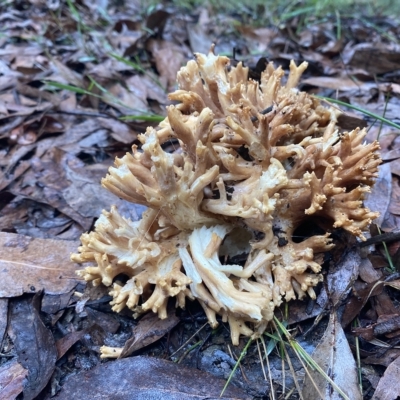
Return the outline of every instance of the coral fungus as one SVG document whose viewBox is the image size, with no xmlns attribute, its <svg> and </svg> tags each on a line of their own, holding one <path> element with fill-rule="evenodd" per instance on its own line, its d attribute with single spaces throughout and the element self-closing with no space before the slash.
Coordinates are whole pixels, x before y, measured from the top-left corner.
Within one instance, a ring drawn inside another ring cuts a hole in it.
<svg viewBox="0 0 400 400">
<path fill-rule="evenodd" d="M 230 323 L 232 342 L 237 345 L 240 336 L 262 332 L 273 317 L 274 308 L 286 301 L 308 295 L 315 299 L 314 287 L 321 281 L 321 254 L 333 247 L 327 227 L 340 227 L 363 240 L 363 232 L 378 214 L 363 207 L 362 200 L 372 184 L 379 164 L 378 143 L 363 144 L 366 130 L 341 131 L 337 124 L 338 109 L 323 106 L 318 99 L 295 88 L 308 64 L 304 62 L 298 67 L 292 60 L 288 78 L 283 85 L 284 71 L 268 63 L 259 82 L 248 79 L 248 69 L 240 63 L 235 67 L 230 67 L 230 60 L 211 51 L 208 55 L 199 54 L 179 71 L 177 78 L 179 89 L 168 97 L 179 104 L 167 107 L 168 117 L 156 128 L 149 127 L 139 138 L 142 146 L 117 159 L 102 182 L 104 187 L 119 197 L 148 207 L 140 221 L 132 221 L 121 216 L 115 207 L 103 212 L 93 232 L 82 234 L 82 245 L 72 259 L 77 262 L 94 264 L 78 272 L 85 280 L 111 287 L 113 310 L 118 311 L 127 306 L 137 315 L 150 309 L 165 319 L 168 299 L 175 296 L 177 306 L 184 307 L 186 298 L 199 300 L 212 327 L 217 325 L 217 314 Z M 324 222 L 324 233 L 315 235 L 299 242 L 293 240 L 295 230 L 310 218 Z M 171 139 L 178 141 L 175 153 L 167 153 L 161 146 Z M 238 266 L 231 261 L 239 254 L 245 255 L 246 261 Z M 122 273 L 129 278 L 124 284 L 114 278 Z"/>
</svg>

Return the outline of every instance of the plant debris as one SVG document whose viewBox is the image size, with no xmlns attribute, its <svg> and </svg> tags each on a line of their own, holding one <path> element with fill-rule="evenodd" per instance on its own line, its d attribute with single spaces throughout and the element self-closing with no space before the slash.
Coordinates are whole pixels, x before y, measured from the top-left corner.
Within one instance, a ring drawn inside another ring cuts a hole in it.
<svg viewBox="0 0 400 400">
<path fill-rule="evenodd" d="M 126 393 L 153 394 L 160 399 L 173 376 L 178 382 L 169 394 L 179 397 L 191 393 L 198 398 L 218 398 L 225 383 L 211 379 L 209 374 L 227 380 L 247 343 L 241 338 L 238 348 L 230 348 L 229 329 L 218 316 L 219 329 L 210 329 L 198 303 L 187 302 L 185 310 L 177 310 L 170 324 L 158 332 L 156 324 L 141 331 L 145 337 L 158 339 L 141 348 L 142 340 L 129 358 L 108 361 L 99 359 L 101 346 L 120 348 L 142 328 L 127 310 L 115 316 L 109 303 L 112 299 L 103 288 L 85 287 L 74 273 L 76 266 L 68 260 L 83 232 L 92 231 L 101 210 L 114 203 L 122 217 L 139 222 L 146 207 L 126 202 L 100 187 L 100 180 L 117 157 L 122 158 L 135 144 L 141 152 L 140 136 L 149 125 L 155 126 L 166 117 L 166 106 L 177 105 L 166 96 L 175 89 L 175 75 L 192 58 L 194 52 L 207 53 L 211 43 L 216 43 L 216 53 L 231 57 L 233 67 L 242 62 L 257 83 L 269 61 L 288 71 L 290 60 L 309 63 L 298 88 L 343 113 L 337 124 L 345 132 L 368 124 L 367 143 L 378 141 L 384 163 L 374 189 L 365 204 L 382 213 L 366 234 L 366 242 L 354 241 L 341 229 L 331 231 L 334 247 L 320 259 L 324 281 L 314 288 L 317 299 L 297 300 L 276 309 L 275 317 L 288 327 L 292 336 L 310 355 L 316 349 L 333 317 L 342 343 L 347 341 L 351 350 L 343 369 L 354 368 L 353 359 L 360 359 L 357 370 L 362 382 L 353 382 L 350 393 L 362 386 L 363 398 L 396 398 L 400 391 L 396 375 L 399 360 L 400 216 L 399 193 L 400 171 L 400 56 L 399 46 L 400 28 L 393 3 L 386 17 L 379 5 L 332 8 L 308 7 L 307 1 L 257 7 L 223 4 L 223 10 L 198 2 L 189 11 L 177 0 L 152 5 L 143 1 L 63 2 L 41 1 L 4 2 L 0 19 L 0 256 L 0 398 L 71 398 L 70 392 L 79 385 L 87 397 L 89 388 L 107 397 L 107 369 L 114 370 L 115 386 L 123 381 L 124 364 L 153 368 L 147 386 L 134 386 L 140 379 L 127 382 Z M 280 330 L 270 331 L 260 339 L 250 344 L 225 393 L 228 398 L 266 398 L 270 396 L 298 399 L 305 370 Z M 311 221 L 294 232 L 299 242 L 319 232 Z M 162 144 L 163 152 L 174 153 L 179 146 L 173 139 Z M 30 358 L 27 362 L 21 352 L 30 343 Z M 86 381 L 87 374 L 104 377 L 98 381 Z M 243 263 L 243 254 L 238 254 L 230 263 Z M 282 232 L 275 231 L 276 238 L 283 244 Z M 124 284 L 127 278 L 120 274 L 118 280 Z M 246 158 L 246 149 L 242 148 L 239 155 Z M 321 381 L 321 390 L 326 389 L 326 381 Z M 180 370 L 186 381 L 179 381 Z"/>
</svg>

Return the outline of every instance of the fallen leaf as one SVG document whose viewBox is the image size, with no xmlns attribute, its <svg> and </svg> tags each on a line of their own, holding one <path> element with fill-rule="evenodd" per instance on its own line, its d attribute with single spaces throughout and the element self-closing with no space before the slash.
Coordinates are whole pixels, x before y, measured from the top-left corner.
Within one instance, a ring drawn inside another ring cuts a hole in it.
<svg viewBox="0 0 400 400">
<path fill-rule="evenodd" d="M 79 158 L 70 156 L 64 164 L 64 169 L 66 180 L 69 184 L 68 187 L 62 189 L 61 193 L 67 204 L 80 215 L 86 219 L 97 218 L 101 213 L 103 209 L 109 209 L 111 203 L 116 205 L 120 211 L 122 207 L 130 211 L 128 217 L 133 218 L 137 215 L 138 206 L 132 203 L 127 204 L 127 202 L 120 199 L 116 196 L 103 188 L 100 183 L 102 178 L 107 175 L 107 171 L 110 166 L 110 162 L 104 163 L 98 163 L 92 166 L 86 166 Z"/>
<path fill-rule="evenodd" d="M 392 190 L 390 202 L 388 210 L 389 211 L 394 214 L 399 215 L 400 215 L 400 181 L 398 178 L 394 177 L 392 180 Z"/>
<path fill-rule="evenodd" d="M 164 319 L 160 319 L 157 314 L 146 314 L 133 329 L 132 337 L 126 342 L 121 354 L 119 358 L 129 357 L 134 352 L 160 339 L 180 322 L 179 318 L 173 313 L 169 311 L 168 318 Z"/>
<path fill-rule="evenodd" d="M 380 214 L 378 218 L 373 221 L 379 227 L 381 227 L 387 210 L 389 206 L 390 202 L 392 187 L 392 180 L 390 163 L 385 163 L 387 164 L 382 164 L 379 168 L 379 174 L 371 191 L 366 197 L 364 201 L 365 206 L 374 211 L 378 211 Z"/>
<path fill-rule="evenodd" d="M 383 287 L 383 281 L 372 282 L 368 284 L 363 283 L 363 286 L 357 285 L 361 281 L 356 281 L 355 285 L 355 289 L 352 296 L 346 301 L 345 308 L 342 318 L 342 326 L 345 327 L 351 323 L 361 310 L 366 304 L 370 297 L 376 296 L 382 293 Z"/>
<path fill-rule="evenodd" d="M 384 334 L 392 333 L 392 332 L 400 329 L 400 315 L 385 315 L 380 317 L 377 324 L 376 324 L 373 329 L 375 337 L 376 336 Z"/>
<path fill-rule="evenodd" d="M 6 332 L 8 321 L 7 322 L 8 306 L 8 299 L 4 298 L 0 298 L 0 343 L 4 342 L 3 341 L 5 331 Z"/>
<path fill-rule="evenodd" d="M 383 291 L 375 296 L 375 311 L 379 317 L 385 316 L 389 314 L 390 314 L 394 315 L 399 313 L 398 307 L 395 304 L 395 300 L 394 302 L 391 296 L 390 297 L 386 289 L 383 290 Z"/>
<path fill-rule="evenodd" d="M 371 400 L 396 400 L 400 395 L 400 382 L 399 378 L 400 374 L 400 357 L 398 357 L 389 365 L 384 374 L 380 380 L 375 392 Z"/>
<path fill-rule="evenodd" d="M 43 290 L 49 294 L 58 294 L 69 292 L 79 281 L 75 275 L 76 265 L 70 261 L 70 254 L 76 250 L 79 244 L 78 241 L 55 240 L 49 239 L 35 239 L 22 235 L 17 234 L 0 232 L 0 297 L 13 297 L 22 295 L 24 293 L 33 293 Z"/>
<path fill-rule="evenodd" d="M 72 296 L 74 295 L 75 288 L 71 290 L 71 291 L 57 295 L 44 294 L 41 304 L 41 311 L 48 314 L 57 314 L 60 310 L 64 310 L 68 305 Z"/>
<path fill-rule="evenodd" d="M 352 130 L 358 128 L 363 128 L 368 126 L 367 122 L 360 118 L 356 116 L 352 115 L 348 112 L 345 113 L 341 114 L 340 114 L 338 118 L 338 125 L 341 129 L 348 130 Z"/>
<path fill-rule="evenodd" d="M 23 388 L 23 381 L 26 376 L 28 372 L 25 368 L 14 359 L 0 366 L 0 398 L 6 400 L 11 399 L 15 399 L 22 392 Z"/>
<path fill-rule="evenodd" d="M 313 359 L 341 390 L 352 400 L 363 399 L 359 390 L 357 370 L 355 361 L 346 337 L 337 316 L 336 311 L 330 315 L 329 323 L 321 341 L 317 346 L 312 356 Z M 308 368 L 308 373 L 305 378 L 302 395 L 304 399 L 311 400 L 321 399 L 321 395 L 324 400 L 342 399 L 342 397 L 320 373 L 316 369 Z"/>
<path fill-rule="evenodd" d="M 119 83 L 116 83 L 108 88 L 108 91 L 103 94 L 102 100 L 107 104 L 115 108 L 119 111 L 124 115 L 129 115 L 146 114 L 148 111 L 148 106 L 146 101 L 141 98 L 137 96 L 137 94 L 132 92 Z"/>
<path fill-rule="evenodd" d="M 111 136 L 116 140 L 122 143 L 127 144 L 132 144 L 137 138 L 137 133 L 126 124 L 122 122 L 115 119 L 97 118 L 103 127 L 111 131 Z"/>
<path fill-rule="evenodd" d="M 371 262 L 368 258 L 362 258 L 360 263 L 359 272 L 360 278 L 365 282 L 370 283 L 378 281 L 382 276 L 382 272 L 374 268 Z"/>
<path fill-rule="evenodd" d="M 367 357 L 363 359 L 363 362 L 367 364 L 380 365 L 387 367 L 395 360 L 399 357 L 400 357 L 400 349 L 395 348 L 393 349 L 388 348 L 389 346 L 390 345 L 386 345 L 386 347 L 380 350 L 375 354 Z"/>
<path fill-rule="evenodd" d="M 57 350 L 57 360 L 64 356 L 67 351 L 77 342 L 83 337 L 86 332 L 86 330 L 80 330 L 82 331 L 71 332 L 60 339 L 56 341 L 55 345 Z"/>
<path fill-rule="evenodd" d="M 57 60 L 57 59 L 53 58 L 51 62 L 53 67 L 54 70 L 55 68 L 55 73 L 63 78 L 63 80 L 61 83 L 71 84 L 80 88 L 82 88 L 85 86 L 83 78 L 81 75 L 67 67 L 64 63 Z"/>
<path fill-rule="evenodd" d="M 218 400 L 225 382 L 214 377 L 210 374 L 195 369 L 184 367 L 175 363 L 159 359 L 144 357 L 133 357 L 118 360 L 98 365 L 93 369 L 70 377 L 57 395 L 52 399 L 63 400 L 85 400 L 89 399 L 106 400 L 112 398 L 120 400 L 142 399 L 175 400 L 189 399 L 194 400 Z M 227 399 L 249 399 L 241 389 L 229 385 L 222 398 Z"/>
<path fill-rule="evenodd" d="M 182 47 L 175 44 L 175 43 L 167 41 L 162 41 L 153 39 L 148 42 L 149 49 L 155 60 L 157 70 L 159 73 L 160 77 L 164 78 L 167 82 L 168 88 L 172 89 L 176 84 L 176 77 L 177 73 L 185 61 L 185 57 L 182 51 Z"/>
<path fill-rule="evenodd" d="M 301 83 L 324 88 L 327 88 L 339 91 L 348 91 L 352 90 L 363 91 L 367 92 L 371 90 L 376 89 L 380 90 L 384 92 L 388 92 L 390 87 L 391 93 L 400 93 L 400 85 L 394 83 L 390 85 L 387 83 L 380 85 L 375 82 L 371 81 L 365 82 L 347 77 L 348 76 L 339 76 L 335 77 L 327 76 L 315 76 L 317 77 L 312 77 L 302 80 Z"/>
<path fill-rule="evenodd" d="M 104 313 L 100 311 L 93 309 L 89 307 L 85 307 L 86 312 L 89 320 L 93 325 L 96 324 L 102 328 L 105 332 L 112 333 L 116 333 L 120 327 L 120 323 L 117 320 L 113 313 Z"/>
<path fill-rule="evenodd" d="M 338 263 L 335 263 L 333 272 L 329 271 L 327 278 L 327 285 L 330 302 L 335 306 L 339 304 L 347 295 L 350 291 L 359 273 L 359 267 L 361 259 L 358 249 L 352 249 L 344 254 Z"/>
<path fill-rule="evenodd" d="M 150 29 L 160 37 L 162 36 L 163 32 L 164 29 L 168 19 L 170 17 L 171 13 L 166 11 L 167 10 L 160 9 L 156 9 L 156 10 L 149 14 L 146 21 L 146 28 Z"/>
<path fill-rule="evenodd" d="M 187 30 L 188 38 L 190 45 L 192 51 L 206 54 L 210 51 L 210 46 L 213 42 L 213 38 L 209 33 L 207 27 L 210 22 L 208 11 L 205 6 L 200 13 L 199 20 L 197 24 L 187 24 Z"/>
<path fill-rule="evenodd" d="M 31 296 L 10 300 L 10 328 L 9 333 L 13 341 L 20 364 L 29 371 L 26 381 L 24 383 L 24 400 L 32 400 L 39 394 L 49 381 L 55 369 L 55 363 L 57 359 L 57 353 L 52 333 L 45 326 L 39 316 L 40 304 L 40 295 L 37 294 L 32 297 Z"/>
<path fill-rule="evenodd" d="M 397 71 L 400 67 L 400 46 L 396 44 L 391 44 L 381 43 L 377 44 L 373 43 L 360 43 L 353 46 L 347 46 L 342 55 L 343 62 L 350 66 L 363 69 L 372 74 L 380 74 L 392 71 Z M 379 63 L 375 61 L 379 59 Z"/>
<path fill-rule="evenodd" d="M 373 367 L 369 366 L 363 366 L 362 370 L 363 378 L 366 378 L 370 383 L 373 388 L 376 389 L 380 379 L 380 376 L 378 372 Z"/>
<path fill-rule="evenodd" d="M 302 80 L 301 83 L 319 87 L 328 88 L 336 90 L 344 91 L 355 90 L 361 90 L 366 91 L 376 87 L 376 83 L 372 82 L 356 82 L 352 79 L 348 77 L 343 77 L 315 76 L 317 77 L 312 77 Z"/>
</svg>

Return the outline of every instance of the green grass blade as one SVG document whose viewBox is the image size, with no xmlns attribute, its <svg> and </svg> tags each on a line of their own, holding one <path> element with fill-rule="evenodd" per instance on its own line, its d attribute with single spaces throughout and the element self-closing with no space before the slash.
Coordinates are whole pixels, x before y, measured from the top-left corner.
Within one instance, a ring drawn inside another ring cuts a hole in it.
<svg viewBox="0 0 400 400">
<path fill-rule="evenodd" d="M 92 86 L 90 87 L 94 87 L 93 86 L 97 88 L 102 92 L 104 93 L 108 93 L 109 95 L 109 91 L 101 85 L 93 78 L 90 76 L 88 76 L 88 77 L 90 81 Z"/>
<path fill-rule="evenodd" d="M 323 377 L 334 389 L 338 393 L 346 400 L 350 400 L 348 397 L 336 384 L 326 373 L 314 360 L 301 346 L 292 336 L 287 330 L 283 324 L 274 315 L 274 321 L 285 336 L 293 350 L 302 357 L 307 364 L 312 368 L 318 371 Z"/>
<path fill-rule="evenodd" d="M 64 84 L 58 82 L 50 81 L 44 81 L 44 83 L 48 85 L 56 88 L 70 91 L 76 93 L 85 95 L 89 95 L 97 97 L 101 97 L 87 90 L 80 88 L 76 86 Z"/>
<path fill-rule="evenodd" d="M 225 385 L 220 395 L 220 397 L 222 397 L 233 376 L 235 372 L 241 361 L 246 354 L 249 347 L 253 340 L 251 339 L 249 339 L 246 345 L 242 351 L 234 367 L 231 372 Z"/>
<path fill-rule="evenodd" d="M 139 64 L 129 60 L 124 57 L 118 55 L 114 53 L 110 53 L 109 55 L 118 61 L 123 63 L 128 66 L 129 66 L 135 70 L 140 72 L 142 73 L 146 73 L 146 70 Z"/>
<path fill-rule="evenodd" d="M 140 63 L 129 60 L 124 57 L 120 56 L 119 55 L 114 53 L 110 53 L 109 55 L 118 61 L 119 61 L 129 66 L 135 70 L 142 73 L 146 75 L 158 86 L 165 92 L 166 90 L 158 79 L 148 73 L 148 71 L 141 66 Z"/>
<path fill-rule="evenodd" d="M 160 122 L 164 120 L 166 118 L 165 117 L 158 115 L 128 115 L 120 118 L 119 119 L 124 121 L 128 121 L 139 120 L 150 122 Z"/>
<path fill-rule="evenodd" d="M 360 112 L 371 117 L 383 122 L 384 123 L 395 128 L 400 130 L 400 125 L 393 122 L 383 117 L 357 106 L 352 105 L 348 103 L 338 100 L 327 97 L 315 95 L 312 95 L 315 97 L 326 101 L 332 103 L 338 104 Z"/>
</svg>

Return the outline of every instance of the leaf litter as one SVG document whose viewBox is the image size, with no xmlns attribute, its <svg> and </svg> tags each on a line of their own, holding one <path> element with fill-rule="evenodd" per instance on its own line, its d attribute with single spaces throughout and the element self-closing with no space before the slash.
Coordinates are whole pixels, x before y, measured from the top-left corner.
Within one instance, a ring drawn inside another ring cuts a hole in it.
<svg viewBox="0 0 400 400">
<path fill-rule="evenodd" d="M 145 7 L 142 2 L 72 2 L 26 2 L 22 7 L 8 1 L 1 16 L 0 59 L 0 224 L 1 230 L 0 397 L 15 398 L 23 392 L 24 398 L 46 397 L 71 398 L 70 391 L 79 388 L 79 395 L 88 398 L 107 389 L 106 378 L 112 375 L 112 390 L 118 391 L 124 369 L 148 371 L 139 378 L 149 381 L 142 387 L 133 379 L 125 383 L 124 392 L 161 398 L 170 387 L 169 398 L 217 398 L 224 384 L 205 373 L 227 380 L 245 343 L 231 353 L 227 330 L 223 325 L 215 332 L 204 326 L 204 317 L 195 303 L 165 323 L 147 316 L 135 322 L 129 312 L 111 313 L 108 296 L 98 288 L 85 288 L 74 274 L 76 268 L 69 260 L 69 253 L 75 251 L 81 233 L 91 229 L 102 208 L 114 203 L 130 219 L 139 219 L 144 207 L 127 204 L 101 188 L 100 180 L 115 157 L 126 153 L 149 124 L 154 124 L 165 115 L 165 106 L 169 104 L 166 93 L 174 88 L 176 71 L 196 52 L 207 52 L 212 41 L 217 43 L 217 51 L 245 61 L 257 80 L 260 66 L 271 60 L 286 67 L 291 59 L 310 62 L 301 88 L 314 94 L 350 104 L 354 108 L 339 107 L 345 111 L 340 124 L 345 130 L 368 123 L 368 140 L 379 139 L 383 163 L 378 181 L 366 202 L 382 213 L 376 227 L 371 227 L 372 244 L 362 247 L 340 231 L 334 234 L 336 247 L 325 260 L 326 277 L 316 301 L 295 301 L 279 310 L 307 352 L 317 354 L 326 371 L 352 371 L 348 376 L 337 375 L 337 385 L 358 397 L 360 365 L 364 398 L 397 398 L 399 391 L 398 370 L 400 325 L 399 294 L 400 242 L 397 235 L 400 225 L 399 159 L 400 72 L 399 24 L 388 18 L 355 16 L 338 18 L 334 15 L 306 20 L 296 15 L 278 21 L 275 15 L 256 23 L 250 11 L 220 13 L 207 6 L 186 10 L 172 6 Z M 258 353 L 252 344 L 224 395 L 233 398 L 262 398 L 271 393 L 299 398 L 294 380 L 305 375 L 304 365 L 294 360 L 295 378 L 288 374 L 277 347 L 269 351 L 271 380 L 264 381 Z M 99 351 L 101 345 L 121 348 L 129 337 L 129 346 L 123 350 L 126 359 L 100 362 Z M 332 398 L 336 395 L 327 382 L 316 374 L 317 388 Z M 316 392 L 306 379 L 303 397 Z M 29 349 L 31 362 L 21 356 L 26 346 L 35 342 Z M 394 124 L 385 126 L 372 115 L 382 116 Z M 23 316 L 33 322 L 22 324 Z M 361 364 L 355 368 L 357 356 Z"/>
</svg>

